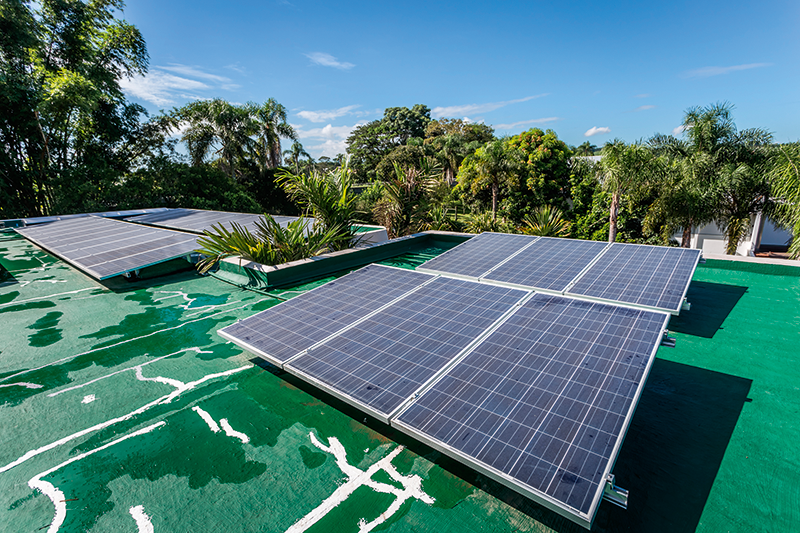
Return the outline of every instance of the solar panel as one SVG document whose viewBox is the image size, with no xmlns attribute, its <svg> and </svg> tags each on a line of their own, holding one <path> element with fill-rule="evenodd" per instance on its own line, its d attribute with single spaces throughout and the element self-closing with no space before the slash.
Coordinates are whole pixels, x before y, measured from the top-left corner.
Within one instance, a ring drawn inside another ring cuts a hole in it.
<svg viewBox="0 0 800 533">
<path fill-rule="evenodd" d="M 443 273 L 477 280 L 494 267 L 533 242 L 538 238 L 524 235 L 493 233 L 483 233 L 418 266 L 417 270 L 428 272 Z"/>
<path fill-rule="evenodd" d="M 527 294 L 519 290 L 448 278 L 438 278 L 370 317 L 359 325 L 332 338 L 287 364 L 285 368 L 387 422 L 390 414 Z"/>
<path fill-rule="evenodd" d="M 517 309 L 515 313 L 393 420 L 391 424 L 586 527 L 590 527 L 603 492 L 606 476 L 610 471 L 631 418 L 668 319 L 667 314 L 572 299 L 538 293 Z"/>
<path fill-rule="evenodd" d="M 178 208 L 163 212 L 131 217 L 125 220 L 138 223 L 190 232 L 199 233 L 212 229 L 212 225 L 221 224 L 230 229 L 233 222 L 245 227 L 252 232 L 256 230 L 255 222 L 260 219 L 263 215 L 255 214 L 189 209 Z M 287 225 L 300 217 L 273 216 L 276 222 L 283 227 Z M 314 219 L 307 219 L 311 225 Z"/>
<path fill-rule="evenodd" d="M 580 296 L 620 302 L 666 310 L 676 314 L 679 310 L 700 257 L 700 250 L 682 248 L 613 243 L 610 249 L 566 291 L 570 294 Z"/>
<path fill-rule="evenodd" d="M 561 292 L 567 288 L 568 284 L 590 264 L 609 244 L 605 242 L 552 238 L 540 238 L 507 261 L 503 263 L 483 277 L 485 281 L 506 283 L 516 286 Z"/>
<path fill-rule="evenodd" d="M 190 254 L 197 248 L 196 236 L 157 228 L 150 228 L 106 218 L 91 216 L 14 229 L 29 240 L 96 278 L 102 280 Z"/>
<path fill-rule="evenodd" d="M 377 265 L 370 265 L 305 293 L 220 330 L 220 335 L 247 350 L 279 366 L 324 339 L 363 318 L 398 297 L 431 280 L 433 276 L 413 271 Z"/>
</svg>

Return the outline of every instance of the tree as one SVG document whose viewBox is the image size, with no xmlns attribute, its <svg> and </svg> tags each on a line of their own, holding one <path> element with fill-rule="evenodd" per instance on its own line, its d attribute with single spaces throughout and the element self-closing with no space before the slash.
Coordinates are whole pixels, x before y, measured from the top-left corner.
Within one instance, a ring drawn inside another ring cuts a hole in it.
<svg viewBox="0 0 800 533">
<path fill-rule="evenodd" d="M 771 161 L 770 176 L 773 186 L 773 194 L 777 200 L 774 206 L 773 214 L 785 225 L 792 229 L 793 238 L 789 249 L 790 255 L 794 260 L 800 257 L 800 142 L 795 144 L 779 146 L 773 152 Z"/>
<path fill-rule="evenodd" d="M 491 126 L 481 123 L 466 122 L 461 119 L 453 119 L 444 118 L 436 120 L 432 120 L 427 126 L 425 130 L 425 143 L 431 143 L 438 137 L 452 135 L 462 135 L 465 143 L 477 142 L 483 144 L 495 139 L 494 135 L 494 131 Z"/>
<path fill-rule="evenodd" d="M 726 103 L 719 103 L 710 106 L 689 108 L 684 116 L 683 125 L 687 140 L 682 141 L 670 136 L 659 135 L 650 140 L 650 146 L 667 160 L 669 172 L 660 187 L 662 193 L 654 206 L 655 215 L 663 220 L 664 228 L 683 227 L 682 246 L 689 247 L 692 229 L 715 219 L 726 235 L 726 252 L 733 254 L 746 233 L 751 216 L 768 205 L 769 189 L 764 168 L 767 158 L 767 146 L 771 141 L 771 135 L 766 131 L 756 128 L 738 131 L 732 116 L 733 105 Z"/>
<path fill-rule="evenodd" d="M 304 158 L 313 164 L 313 158 L 304 148 L 300 142 L 296 141 L 291 145 L 290 149 L 283 152 L 283 156 L 292 164 L 295 174 L 300 174 L 300 159 Z"/>
<path fill-rule="evenodd" d="M 373 215 L 377 222 L 387 228 L 390 239 L 406 235 L 428 226 L 426 214 L 430 211 L 432 207 L 427 200 L 426 193 L 430 183 L 440 171 L 432 165 L 430 159 L 423 159 L 417 166 L 403 167 L 398 162 L 393 163 L 394 177 L 383 184 L 384 198 L 376 204 L 373 210 Z M 442 223 L 440 210 L 438 223 Z"/>
<path fill-rule="evenodd" d="M 566 144 L 558 138 L 555 132 L 551 130 L 544 131 L 538 128 L 534 128 L 509 138 L 507 142 L 509 147 L 520 149 L 524 163 L 521 176 L 521 184 L 525 187 L 511 196 L 507 210 L 512 219 L 519 220 L 526 214 L 530 214 L 535 208 L 551 205 L 563 211 L 569 210 L 571 164 L 572 152 Z"/>
<path fill-rule="evenodd" d="M 574 151 L 574 155 L 579 156 L 593 156 L 596 151 L 598 150 L 597 146 L 593 145 L 589 141 L 585 141 L 585 142 L 578 146 Z"/>
<path fill-rule="evenodd" d="M 216 155 L 221 163 L 221 168 L 232 178 L 236 177 L 237 161 L 255 148 L 255 144 L 251 136 L 254 132 L 254 126 L 248 109 L 231 104 L 221 99 L 190 102 L 175 112 L 176 121 L 188 125 L 182 136 L 182 141 L 186 143 L 193 166 L 198 166 L 204 163 L 210 154 Z"/>
<path fill-rule="evenodd" d="M 491 189 L 492 207 L 492 219 L 496 221 L 498 203 L 501 186 L 518 184 L 523 156 L 521 150 L 509 145 L 501 139 L 486 144 L 464 160 L 459 170 L 459 183 L 463 189 L 470 189 L 474 195 L 485 189 Z"/>
<path fill-rule="evenodd" d="M 0 208 L 2 216 L 29 216 L 46 214 L 62 205 L 60 195 L 78 185 L 91 184 L 86 190 L 97 190 L 111 183 L 133 163 L 127 148 L 135 144 L 141 131 L 140 116 L 145 114 L 144 109 L 125 101 L 119 83 L 122 78 L 146 73 L 148 61 L 146 46 L 140 33 L 134 26 L 114 18 L 114 11 L 124 7 L 120 0 L 89 2 L 54 0 L 44 0 L 31 6 L 19 0 L 4 0 L 0 7 L 0 73 L 3 85 L 0 94 L 0 136 L 3 140 L 0 158 L 0 191 L 5 200 Z"/>
<path fill-rule="evenodd" d="M 617 221 L 620 202 L 622 195 L 642 187 L 651 176 L 657 172 L 657 160 L 652 152 L 646 147 L 637 143 L 629 145 L 620 140 L 615 140 L 605 144 L 602 150 L 601 170 L 602 174 L 601 182 L 603 189 L 611 195 L 611 200 L 609 210 L 609 227 L 608 242 L 615 242 L 617 234 Z"/>
<path fill-rule="evenodd" d="M 257 159 L 264 168 L 271 169 L 277 168 L 281 163 L 281 137 L 297 141 L 297 133 L 287 121 L 287 116 L 285 107 L 273 98 L 269 98 L 263 105 L 251 103 L 246 106 L 251 115 L 254 122 L 254 133 L 257 143 Z"/>
<path fill-rule="evenodd" d="M 399 107 L 387 108 L 384 112 L 384 117 L 380 120 L 373 121 L 354 129 L 347 141 L 347 152 L 350 156 L 350 163 L 358 181 L 373 181 L 376 177 L 376 170 L 381 160 L 395 148 L 406 144 L 410 138 L 423 138 L 427 126 L 430 121 L 430 110 L 426 105 L 417 104 L 411 108 Z"/>
<path fill-rule="evenodd" d="M 559 209 L 552 206 L 543 206 L 536 209 L 532 215 L 527 215 L 523 220 L 524 225 L 521 229 L 522 233 L 539 236 L 548 237 L 568 237 L 570 233 L 570 223 L 563 218 L 563 214 Z"/>
</svg>

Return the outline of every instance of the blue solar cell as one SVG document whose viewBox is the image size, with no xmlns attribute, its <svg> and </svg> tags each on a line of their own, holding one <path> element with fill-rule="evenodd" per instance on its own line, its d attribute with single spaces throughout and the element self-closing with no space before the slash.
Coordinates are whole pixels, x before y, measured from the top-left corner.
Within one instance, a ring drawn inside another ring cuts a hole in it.
<svg viewBox="0 0 800 533">
<path fill-rule="evenodd" d="M 274 363 L 280 365 L 325 338 L 361 319 L 394 299 L 432 279 L 432 275 L 377 265 L 370 265 L 220 330 L 220 335 Z"/>
<path fill-rule="evenodd" d="M 560 292 L 566 289 L 569 283 L 607 247 L 608 243 L 582 240 L 549 238 L 541 238 L 515 256 L 487 274 L 483 279 L 487 281 L 503 282 L 526 287 Z"/>
<path fill-rule="evenodd" d="M 150 228 L 106 218 L 88 216 L 21 228 L 15 230 L 31 241 L 96 278 L 101 280 L 193 253 L 197 246 L 197 236 L 158 228 Z"/>
<path fill-rule="evenodd" d="M 439 272 L 478 279 L 495 266 L 537 239 L 537 237 L 497 233 L 483 233 L 428 261 L 419 267 L 418 270 Z"/>
<path fill-rule="evenodd" d="M 391 424 L 438 447 L 503 475 L 497 479 L 524 489 L 528 494 L 545 496 L 561 502 L 563 508 L 591 523 L 608 473 L 662 335 L 668 316 L 663 313 L 633 309 L 542 294 L 536 294 L 398 417 Z"/>
<path fill-rule="evenodd" d="M 700 257 L 700 250 L 615 243 L 567 292 L 576 295 L 634 304 L 668 310 L 672 312 L 679 311 L 685 294 Z"/>
<path fill-rule="evenodd" d="M 173 229 L 198 233 L 212 230 L 212 226 L 221 225 L 228 229 L 232 229 L 232 222 L 242 226 L 254 233 L 257 229 L 255 222 L 262 218 L 261 214 L 256 214 L 203 210 L 177 208 L 162 212 L 136 216 L 125 219 L 132 222 Z M 274 216 L 275 221 L 283 227 L 300 217 Z M 309 224 L 313 224 L 313 219 L 308 218 Z"/>
<path fill-rule="evenodd" d="M 286 368 L 312 378 L 341 397 L 366 406 L 385 418 L 514 305 L 528 293 L 519 290 L 448 278 L 438 278 L 351 329 L 336 336 L 289 363 Z"/>
</svg>

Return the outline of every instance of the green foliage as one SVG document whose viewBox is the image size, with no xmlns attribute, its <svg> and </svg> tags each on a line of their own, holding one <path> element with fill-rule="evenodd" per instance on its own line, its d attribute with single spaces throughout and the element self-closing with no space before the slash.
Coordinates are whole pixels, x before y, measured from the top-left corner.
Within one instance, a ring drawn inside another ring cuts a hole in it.
<svg viewBox="0 0 800 533">
<path fill-rule="evenodd" d="M 789 249 L 790 255 L 793 259 L 800 258 L 800 143 L 778 146 L 774 151 L 771 163 L 770 174 L 773 184 L 773 194 L 778 200 L 774 205 L 772 212 L 780 222 L 792 230 L 793 238 Z"/>
<path fill-rule="evenodd" d="M 516 229 L 513 223 L 502 217 L 496 217 L 491 211 L 482 212 L 465 215 L 464 230 L 470 233 L 496 232 L 507 233 L 516 233 Z"/>
<path fill-rule="evenodd" d="M 283 154 L 284 158 L 290 163 L 295 174 L 300 174 L 301 163 L 305 166 L 313 166 L 313 159 L 309 153 L 307 152 L 299 141 L 294 141 L 289 150 L 284 151 Z"/>
<path fill-rule="evenodd" d="M 588 141 L 586 141 L 573 150 L 574 156 L 592 156 L 598 151 L 598 147 L 592 144 Z"/>
<path fill-rule="evenodd" d="M 355 128 L 347 140 L 347 152 L 350 156 L 350 164 L 355 174 L 355 178 L 359 182 L 373 181 L 376 177 L 376 170 L 382 159 L 398 146 L 404 145 L 412 138 L 424 138 L 425 129 L 430 121 L 430 109 L 424 105 L 417 104 L 410 109 L 403 107 L 386 108 L 383 118 Z"/>
<path fill-rule="evenodd" d="M 526 212 L 539 206 L 552 205 L 564 211 L 568 208 L 571 167 L 570 161 L 572 153 L 568 146 L 557 137 L 556 133 L 551 130 L 545 132 L 538 128 L 535 128 L 509 138 L 507 142 L 509 147 L 519 149 L 522 153 L 524 165 L 524 170 L 520 181 L 526 185 L 529 193 L 525 195 L 525 205 L 518 207 L 515 211 Z"/>
<path fill-rule="evenodd" d="M 429 217 L 431 206 L 427 196 L 427 191 L 439 173 L 439 169 L 432 165 L 430 159 L 424 159 L 418 166 L 406 168 L 395 162 L 393 166 L 394 174 L 393 179 L 384 183 L 384 198 L 373 207 L 373 216 L 377 223 L 386 227 L 389 238 L 395 238 L 429 228 L 434 224 L 442 224 L 446 214 L 439 213 L 439 219 L 435 222 Z"/>
<path fill-rule="evenodd" d="M 570 222 L 564 219 L 561 211 L 557 208 L 550 206 L 543 206 L 535 209 L 534 213 L 526 216 L 523 220 L 524 225 L 521 229 L 521 233 L 545 237 L 568 237 L 570 234 Z"/>
<path fill-rule="evenodd" d="M 203 237 L 198 238 L 199 251 L 204 257 L 196 266 L 201 273 L 206 273 L 221 260 L 227 257 L 238 256 L 245 260 L 268 265 L 275 265 L 312 257 L 331 249 L 339 239 L 339 232 L 337 228 L 308 230 L 309 223 L 304 217 L 293 221 L 283 228 L 269 214 L 257 221 L 255 234 L 251 233 L 247 228 L 231 222 L 231 230 L 221 224 L 213 225 L 211 231 L 205 231 Z"/>
<path fill-rule="evenodd" d="M 355 234 L 353 227 L 358 220 L 357 196 L 353 189 L 353 182 L 350 170 L 346 165 L 324 175 L 316 171 L 300 175 L 284 172 L 279 175 L 279 182 L 289 195 L 315 218 L 315 229 L 322 231 L 333 231 L 337 237 L 330 243 L 331 249 L 338 250 L 349 248 Z"/>
<path fill-rule="evenodd" d="M 90 2 L 47 0 L 34 4 L 13 0 L 5 0 L 0 6 L 0 75 L 3 84 L 0 93 L 0 135 L 4 140 L 0 157 L 0 189 L 5 200 L 0 208 L 0 217 L 47 215 L 57 206 L 74 203 L 62 201 L 60 195 L 71 192 L 72 180 L 78 178 L 84 191 L 93 191 L 106 185 L 130 167 L 137 152 L 132 147 L 141 146 L 140 137 L 146 137 L 138 118 L 145 113 L 142 108 L 125 102 L 119 83 L 122 77 L 146 73 L 148 58 L 145 43 L 137 29 L 123 21 L 115 20 L 114 11 L 124 7 L 121 1 Z"/>
<path fill-rule="evenodd" d="M 477 150 L 471 155 L 466 157 L 459 170 L 459 185 L 462 193 L 470 193 L 474 197 L 487 190 L 491 191 L 492 207 L 492 217 L 497 218 L 497 209 L 501 188 L 512 188 L 519 185 L 522 168 L 523 152 L 516 148 L 508 145 L 503 139 L 488 143 Z"/>
</svg>

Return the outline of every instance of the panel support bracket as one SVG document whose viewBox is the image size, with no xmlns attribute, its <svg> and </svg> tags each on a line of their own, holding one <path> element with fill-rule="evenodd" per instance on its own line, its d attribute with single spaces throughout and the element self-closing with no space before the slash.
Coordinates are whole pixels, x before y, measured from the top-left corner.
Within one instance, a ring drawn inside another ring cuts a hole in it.
<svg viewBox="0 0 800 533">
<path fill-rule="evenodd" d="M 684 299 L 681 306 L 681 311 L 690 311 L 691 309 L 691 303 L 690 303 L 685 299 Z"/>
<path fill-rule="evenodd" d="M 661 345 L 673 348 L 676 346 L 676 340 L 674 337 L 670 337 L 669 335 L 669 331 L 668 330 L 664 330 L 661 342 Z"/>
<path fill-rule="evenodd" d="M 627 509 L 629 493 L 629 491 L 615 485 L 615 476 L 612 474 L 608 474 L 602 498 L 624 509 Z"/>
</svg>

